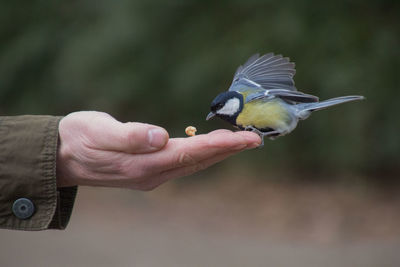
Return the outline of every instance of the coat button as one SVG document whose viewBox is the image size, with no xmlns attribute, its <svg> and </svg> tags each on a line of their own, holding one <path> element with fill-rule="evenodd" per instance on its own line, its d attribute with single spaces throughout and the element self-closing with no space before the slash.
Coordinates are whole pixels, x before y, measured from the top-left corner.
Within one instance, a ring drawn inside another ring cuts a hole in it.
<svg viewBox="0 0 400 267">
<path fill-rule="evenodd" d="M 12 210 L 15 216 L 20 219 L 27 219 L 30 217 L 31 217 L 35 210 L 34 206 L 31 200 L 30 200 L 26 198 L 19 198 L 13 203 Z"/>
</svg>

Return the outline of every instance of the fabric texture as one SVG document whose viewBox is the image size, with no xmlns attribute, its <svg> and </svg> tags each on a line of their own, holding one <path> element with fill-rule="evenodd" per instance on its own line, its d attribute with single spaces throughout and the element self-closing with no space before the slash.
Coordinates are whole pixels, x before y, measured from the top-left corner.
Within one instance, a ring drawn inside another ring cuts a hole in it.
<svg viewBox="0 0 400 267">
<path fill-rule="evenodd" d="M 56 173 L 56 161 L 58 137 L 58 127 L 61 117 L 25 115 L 27 116 L 0 117 L 0 228 L 27 230 L 64 229 L 68 223 L 72 210 L 78 187 L 57 188 Z M 35 210 L 32 216 L 26 219 L 20 219 L 12 212 L 12 205 L 18 198 L 26 198 L 32 201 Z"/>
</svg>

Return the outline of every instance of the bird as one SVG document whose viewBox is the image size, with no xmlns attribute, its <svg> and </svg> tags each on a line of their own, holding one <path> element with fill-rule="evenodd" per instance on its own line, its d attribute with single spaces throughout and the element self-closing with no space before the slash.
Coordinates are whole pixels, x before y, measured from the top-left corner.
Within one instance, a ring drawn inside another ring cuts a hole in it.
<svg viewBox="0 0 400 267">
<path fill-rule="evenodd" d="M 211 112 L 207 115 L 206 121 L 216 116 L 230 123 L 236 128 L 257 133 L 262 139 L 260 147 L 264 146 L 264 137 L 271 139 L 286 135 L 294 130 L 300 120 L 305 120 L 310 116 L 312 112 L 327 108 L 335 105 L 358 100 L 363 100 L 365 96 L 357 95 L 353 95 L 337 97 L 322 101 L 316 96 L 297 91 L 293 78 L 296 72 L 295 63 L 291 62 L 289 58 L 272 53 L 268 53 L 264 55 L 256 54 L 252 56 L 242 65 L 237 69 L 232 82 L 228 90 L 217 95 L 211 103 Z"/>
</svg>

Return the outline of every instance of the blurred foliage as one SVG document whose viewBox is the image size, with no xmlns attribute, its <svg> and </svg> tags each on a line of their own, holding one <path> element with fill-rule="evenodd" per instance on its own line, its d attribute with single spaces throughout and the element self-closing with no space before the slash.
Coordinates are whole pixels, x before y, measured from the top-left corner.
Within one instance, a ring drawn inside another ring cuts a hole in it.
<svg viewBox="0 0 400 267">
<path fill-rule="evenodd" d="M 0 114 L 5 115 L 28 114 L 47 114 L 62 115 L 79 110 L 95 110 L 104 111 L 123 121 L 140 121 L 158 124 L 164 127 L 174 136 L 183 136 L 186 125 L 195 125 L 201 133 L 229 125 L 219 120 L 204 122 L 211 100 L 218 93 L 229 87 L 235 69 L 254 53 L 274 52 L 288 56 L 297 64 L 296 84 L 299 90 L 317 95 L 322 99 L 343 95 L 358 94 L 367 96 L 367 101 L 348 104 L 314 114 L 291 134 L 273 141 L 266 140 L 266 148 L 245 153 L 232 160 L 266 174 L 273 170 L 296 171 L 307 175 L 318 173 L 318 177 L 324 177 L 331 173 L 351 173 L 383 180 L 399 177 L 400 125 L 397 103 L 399 96 L 400 44 L 399 1 L 229 1 L 159 1 L 4 1 L 0 2 Z"/>
</svg>

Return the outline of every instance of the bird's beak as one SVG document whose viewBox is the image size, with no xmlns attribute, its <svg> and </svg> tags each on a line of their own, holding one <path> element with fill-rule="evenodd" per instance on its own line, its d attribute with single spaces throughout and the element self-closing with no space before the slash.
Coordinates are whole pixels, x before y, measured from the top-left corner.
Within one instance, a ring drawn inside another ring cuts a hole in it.
<svg viewBox="0 0 400 267">
<path fill-rule="evenodd" d="M 211 112 L 207 115 L 206 119 L 207 121 L 214 117 L 216 114 L 212 112 Z"/>
</svg>

